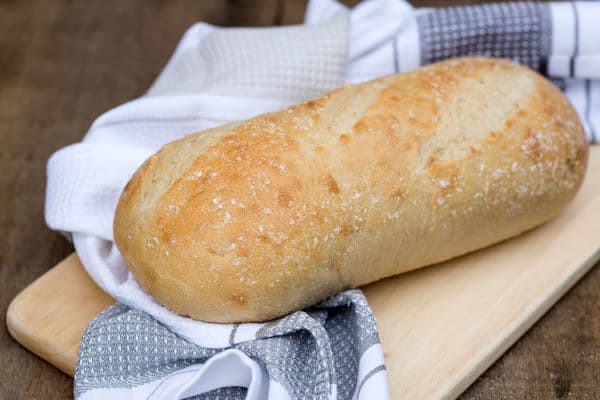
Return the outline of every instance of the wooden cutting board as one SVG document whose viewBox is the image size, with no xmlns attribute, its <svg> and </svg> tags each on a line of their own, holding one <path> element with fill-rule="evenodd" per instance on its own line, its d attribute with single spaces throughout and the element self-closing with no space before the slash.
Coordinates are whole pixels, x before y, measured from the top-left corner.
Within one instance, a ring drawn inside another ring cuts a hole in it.
<svg viewBox="0 0 600 400">
<path fill-rule="evenodd" d="M 377 318 L 388 371 L 392 399 L 454 399 L 465 389 L 509 347 L 582 276 L 600 259 L 600 146 L 593 146 L 591 153 L 589 171 L 582 188 L 573 202 L 554 220 L 530 232 L 487 249 L 431 267 L 405 274 L 366 286 L 364 290 Z M 98 288 L 84 271 L 76 255 L 71 255 L 33 283 L 14 299 L 7 312 L 7 325 L 12 336 L 23 345 L 69 375 L 73 375 L 80 339 L 87 322 L 114 301 Z"/>
</svg>

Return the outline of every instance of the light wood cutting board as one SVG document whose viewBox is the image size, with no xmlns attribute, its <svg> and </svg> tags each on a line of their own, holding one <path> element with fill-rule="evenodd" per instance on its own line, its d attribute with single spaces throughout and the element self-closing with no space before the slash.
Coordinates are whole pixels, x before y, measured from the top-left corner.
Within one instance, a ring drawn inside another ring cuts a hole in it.
<svg viewBox="0 0 600 400">
<path fill-rule="evenodd" d="M 405 274 L 366 286 L 364 290 L 377 318 L 387 366 L 392 399 L 454 399 L 465 389 L 510 346 L 582 276 L 600 259 L 600 146 L 593 146 L 588 173 L 581 190 L 572 204 L 554 220 L 528 233 L 490 248 L 431 267 Z M 113 302 L 85 273 L 76 255 L 71 255 L 24 290 L 14 299 L 7 312 L 7 325 L 12 336 L 26 347 L 68 374 L 73 375 L 81 335 L 88 321 Z"/>
</svg>

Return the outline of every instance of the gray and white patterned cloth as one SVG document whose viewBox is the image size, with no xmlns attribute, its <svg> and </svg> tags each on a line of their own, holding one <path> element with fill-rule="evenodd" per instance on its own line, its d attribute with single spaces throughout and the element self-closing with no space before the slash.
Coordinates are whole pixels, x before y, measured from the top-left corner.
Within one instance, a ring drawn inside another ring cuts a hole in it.
<svg viewBox="0 0 600 400">
<path fill-rule="evenodd" d="M 464 7 L 455 7 L 431 11 L 418 17 L 419 35 L 421 39 L 421 65 L 452 57 L 471 55 L 482 55 L 509 58 L 526 65 L 551 78 L 557 86 L 565 92 L 580 114 L 589 140 L 594 143 L 600 141 L 600 2 L 596 1 L 548 3 L 520 2 Z"/>
<path fill-rule="evenodd" d="M 187 31 L 166 66 L 146 95 L 106 112 L 95 121 L 82 141 L 55 152 L 48 163 L 46 218 L 48 225 L 72 238 L 80 259 L 93 279 L 119 302 L 91 322 L 83 336 L 75 378 L 76 400 L 192 398 L 211 399 L 388 399 L 386 371 L 374 316 L 360 291 L 346 291 L 315 307 L 264 324 L 210 324 L 177 316 L 156 303 L 134 280 L 113 243 L 112 220 L 120 192 L 135 168 L 164 144 L 188 133 L 285 107 L 333 89 L 345 82 L 358 82 L 414 68 L 449 57 L 473 55 L 501 56 L 519 61 L 548 76 L 565 92 L 579 113 L 591 143 L 600 137 L 600 3 L 595 1 L 562 3 L 509 3 L 435 9 L 414 9 L 402 0 L 366 0 L 350 10 L 333 0 L 310 0 L 304 26 L 265 28 L 219 28 L 198 22 Z"/>
<path fill-rule="evenodd" d="M 309 309 L 297 312 L 262 326 L 251 340 L 235 342 L 236 328 L 232 331 L 227 348 L 215 349 L 196 346 L 176 335 L 146 314 L 121 304 L 112 306 L 89 324 L 82 342 L 75 378 L 75 397 L 90 390 L 98 391 L 106 387 L 106 398 L 120 395 L 114 388 L 124 388 L 123 397 L 127 397 L 129 388 L 136 387 L 137 394 L 149 399 L 194 397 L 200 399 L 245 399 L 248 390 L 243 383 L 235 384 L 239 377 L 221 376 L 221 383 L 230 382 L 229 389 L 211 389 L 206 382 L 199 383 L 197 376 L 206 362 L 219 353 L 222 358 L 227 351 L 236 350 L 261 362 L 273 380 L 281 384 L 292 399 L 328 399 L 337 393 L 338 398 L 350 399 L 354 396 L 367 398 L 366 394 L 359 396 L 367 379 L 386 369 L 382 362 L 367 371 L 361 382 L 357 382 L 359 358 L 379 345 L 376 323 L 363 294 L 357 290 L 345 292 Z M 264 382 L 255 389 L 257 398 L 280 398 L 281 394 Z M 171 385 L 169 379 L 175 372 L 178 383 L 183 373 L 187 378 L 182 385 Z"/>
</svg>

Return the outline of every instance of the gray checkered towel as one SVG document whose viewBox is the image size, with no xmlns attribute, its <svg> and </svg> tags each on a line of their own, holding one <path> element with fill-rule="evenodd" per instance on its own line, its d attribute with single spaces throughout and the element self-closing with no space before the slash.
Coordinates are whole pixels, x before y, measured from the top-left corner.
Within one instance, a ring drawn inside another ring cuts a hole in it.
<svg viewBox="0 0 600 400">
<path fill-rule="evenodd" d="M 237 326 L 231 332 L 228 349 L 236 349 L 261 362 L 271 379 L 281 383 L 292 399 L 326 399 L 336 392 L 339 398 L 350 399 L 371 376 L 386 369 L 381 361 L 366 374 L 362 382 L 357 382 L 359 358 L 374 346 L 378 347 L 379 341 L 375 321 L 363 295 L 359 290 L 345 292 L 307 310 L 297 312 L 267 324 L 258 331 L 253 339 L 237 343 L 235 339 Z M 92 321 L 85 332 L 80 351 L 75 380 L 75 397 L 79 396 L 89 390 L 138 387 L 151 383 L 143 395 L 149 398 L 166 398 L 160 385 L 151 384 L 185 368 L 196 372 L 194 366 L 202 365 L 213 356 L 223 352 L 226 348 L 213 349 L 196 346 L 179 337 L 146 314 L 117 303 Z M 244 399 L 248 390 L 244 387 L 231 387 L 227 389 L 215 389 L 198 396 L 197 399 Z M 268 387 L 262 387 L 261 391 L 263 398 L 269 393 Z"/>
</svg>

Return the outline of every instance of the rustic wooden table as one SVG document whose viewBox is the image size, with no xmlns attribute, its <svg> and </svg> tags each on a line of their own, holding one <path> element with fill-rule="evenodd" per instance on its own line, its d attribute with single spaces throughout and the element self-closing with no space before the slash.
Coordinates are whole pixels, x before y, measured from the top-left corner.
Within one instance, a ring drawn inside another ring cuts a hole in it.
<svg viewBox="0 0 600 400">
<path fill-rule="evenodd" d="M 9 302 L 24 287 L 71 252 L 73 248 L 65 239 L 45 226 L 43 213 L 46 161 L 52 152 L 81 138 L 94 118 L 107 109 L 142 94 L 164 64 L 186 27 L 199 20 L 221 25 L 264 25 L 297 23 L 301 21 L 306 0 L 216 1 L 183 0 L 173 1 L 112 0 L 89 2 L 77 2 L 66 0 L 0 1 L 0 211 L 0 315 L 4 316 Z M 599 399 L 600 393 L 600 267 L 594 269 L 576 286 L 486 373 L 463 394 L 462 399 Z M 0 399 L 55 399 L 72 397 L 72 379 L 21 347 L 9 336 L 4 323 L 0 329 Z M 417 6 L 441 6 L 453 3 L 446 0 L 414 1 Z"/>
</svg>

